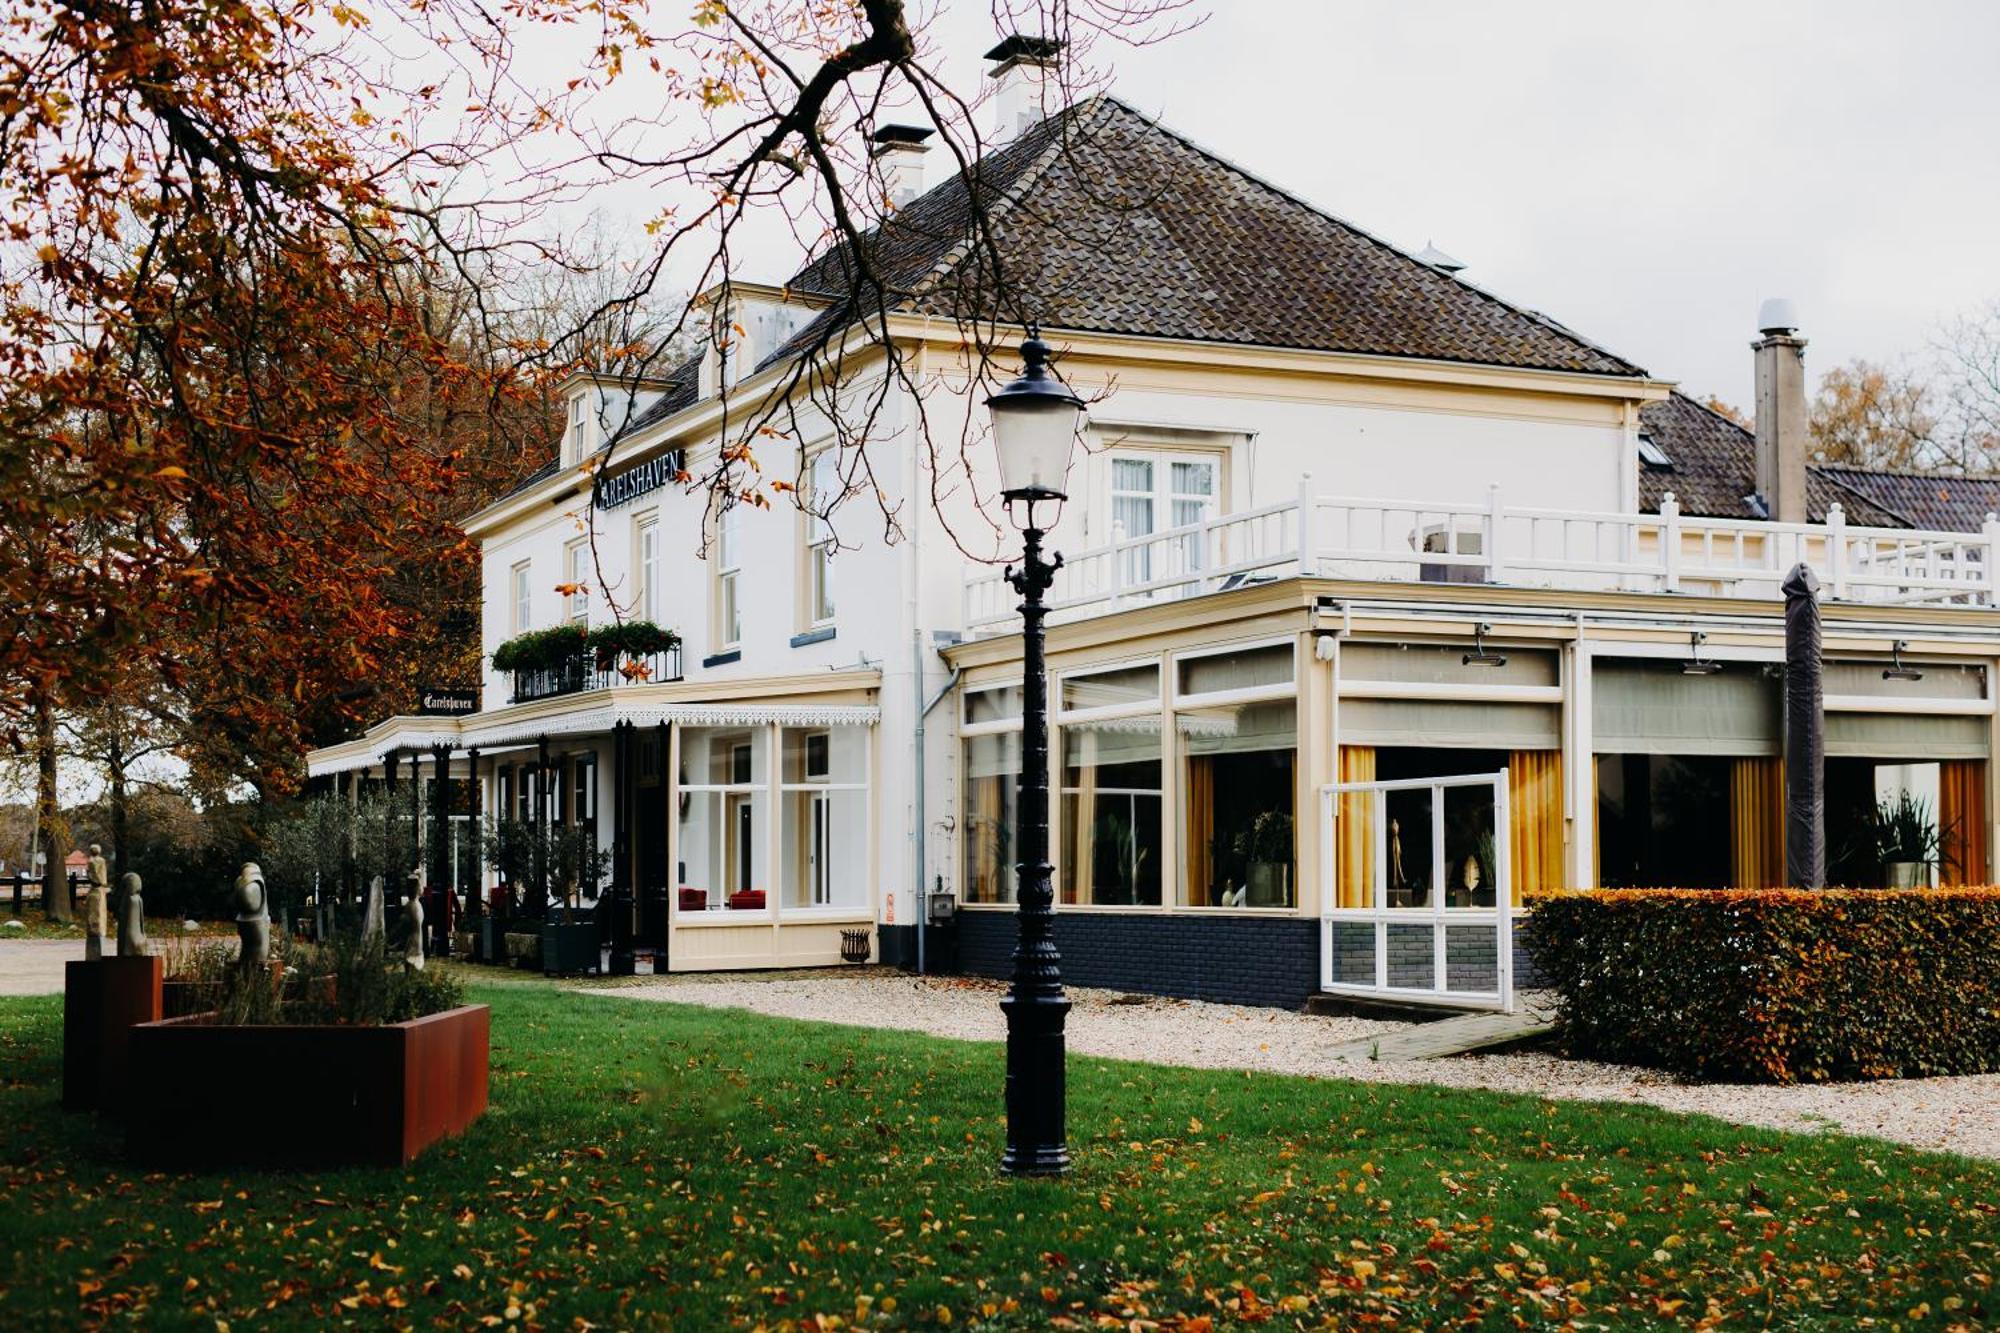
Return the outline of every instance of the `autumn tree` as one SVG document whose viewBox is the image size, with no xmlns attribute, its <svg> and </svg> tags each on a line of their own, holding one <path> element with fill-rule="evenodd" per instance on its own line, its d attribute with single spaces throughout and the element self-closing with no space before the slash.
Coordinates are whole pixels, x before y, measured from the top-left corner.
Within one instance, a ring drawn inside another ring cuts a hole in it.
<svg viewBox="0 0 2000 1333">
<path fill-rule="evenodd" d="M 1868 468 L 1917 469 L 1938 463 L 1936 436 L 1940 423 L 1933 388 L 1926 378 L 1913 372 L 1858 359 L 1824 372 L 1808 411 L 1809 430 L 1818 456 L 1825 461 Z"/>
</svg>

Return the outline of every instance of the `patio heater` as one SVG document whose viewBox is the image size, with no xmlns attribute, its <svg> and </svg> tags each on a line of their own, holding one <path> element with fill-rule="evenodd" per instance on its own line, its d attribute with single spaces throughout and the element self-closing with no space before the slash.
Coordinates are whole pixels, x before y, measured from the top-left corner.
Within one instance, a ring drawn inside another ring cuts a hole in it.
<svg viewBox="0 0 2000 1333">
<path fill-rule="evenodd" d="M 1821 617 L 1817 597 L 1819 582 L 1807 566 L 1799 563 L 1782 583 L 1785 606 L 1784 740 L 1786 803 L 1785 841 L 1787 878 L 1792 887 L 1821 888 L 1825 887 L 1824 726 Z"/>
<path fill-rule="evenodd" d="M 1049 369 L 1051 350 L 1031 324 L 1022 347 L 1023 373 L 988 398 L 1004 499 L 1009 519 L 1023 534 L 1022 563 L 1007 568 L 1006 578 L 1023 600 L 1023 726 L 1017 809 L 1017 934 L 1011 988 L 1001 1003 L 1008 1028 L 1005 1091 L 1007 1141 L 1000 1170 L 1021 1177 L 1059 1175 L 1070 1169 L 1065 1130 L 1066 1089 L 1064 1023 L 1070 1005 L 1062 989 L 1059 954 L 1052 935 L 1052 867 L 1048 859 L 1047 708 L 1044 645 L 1045 594 L 1062 562 L 1060 554 L 1044 560 L 1041 541 L 1066 496 L 1066 476 L 1084 405 Z"/>
</svg>

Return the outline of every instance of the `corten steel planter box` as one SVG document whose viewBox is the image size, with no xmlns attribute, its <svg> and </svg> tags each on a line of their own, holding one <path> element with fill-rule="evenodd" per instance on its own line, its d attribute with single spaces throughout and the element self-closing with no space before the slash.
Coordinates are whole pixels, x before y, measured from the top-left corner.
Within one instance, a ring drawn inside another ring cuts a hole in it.
<svg viewBox="0 0 2000 1333">
<path fill-rule="evenodd" d="M 71 961 L 65 964 L 64 1017 L 63 1108 L 73 1110 L 115 1107 L 128 1084 L 129 1034 L 134 1025 L 154 1022 L 162 1016 L 163 959 L 157 957 L 108 956 L 97 960 Z"/>
<path fill-rule="evenodd" d="M 127 1124 L 127 1148 L 136 1160 L 157 1165 L 301 1166 L 406 1165 L 439 1139 L 465 1131 L 484 1111 L 488 1101 L 490 1009 L 472 1004 L 412 1021 L 378 1026 L 226 1026 L 202 1021 L 201 1016 L 144 1023 L 132 1029 L 129 1057 L 130 1086 L 147 1090 Z"/>
<path fill-rule="evenodd" d="M 590 922 L 576 923 L 549 922 L 541 928 L 541 965 L 545 975 L 567 975 L 600 971 L 602 963 L 598 925 Z"/>
</svg>

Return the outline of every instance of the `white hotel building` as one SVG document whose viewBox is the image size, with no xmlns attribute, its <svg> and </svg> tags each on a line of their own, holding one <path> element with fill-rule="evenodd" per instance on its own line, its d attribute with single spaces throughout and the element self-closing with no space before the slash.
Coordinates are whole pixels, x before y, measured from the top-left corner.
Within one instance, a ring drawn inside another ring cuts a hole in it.
<svg viewBox="0 0 2000 1333">
<path fill-rule="evenodd" d="M 1990 880 L 2000 540 L 1990 483 L 1816 467 L 1805 458 L 1802 340 L 1779 310 L 1758 337 L 1758 429 L 1745 431 L 1557 323 L 1479 290 L 1442 256 L 1406 254 L 1237 169 L 1106 96 L 1021 127 L 981 167 L 999 241 L 1072 385 L 1093 401 L 1053 548 L 1064 553 L 1049 641 L 1057 939 L 1073 982 L 1291 1006 L 1322 990 L 1467 1005 L 1503 1003 L 1514 965 L 1507 941 L 1525 892 L 1602 884 L 1761 884 L 1782 878 L 1779 579 L 1801 560 L 1819 574 L 1826 622 L 1827 788 L 1836 877 L 1879 873 L 1844 853 L 1842 832 L 1883 793 L 1908 788 L 1931 800 L 1947 837 L 1946 879 Z M 1012 940 L 1011 814 L 1020 720 L 1020 622 L 999 571 L 1019 540 L 1000 524 L 990 459 L 933 458 L 917 426 L 954 441 L 974 404 L 954 313 L 965 260 L 967 185 L 957 176 L 914 194 L 884 237 L 904 293 L 885 318 L 922 393 L 893 386 L 868 456 L 902 532 L 892 543 L 869 495 L 850 500 L 830 529 L 784 507 L 714 513 L 670 478 L 676 461 L 699 475 L 721 439 L 720 368 L 710 353 L 640 392 L 578 379 L 560 457 L 464 525 L 484 551 L 486 653 L 518 633 L 605 611 L 557 585 L 607 582 L 625 611 L 679 631 L 683 649 L 642 681 L 594 670 L 487 675 L 475 715 L 393 718 L 310 757 L 311 775 L 344 785 L 442 746 L 485 810 L 591 823 L 616 855 L 610 881 L 637 890 L 637 938 L 663 970 L 839 965 L 844 932 L 862 931 L 875 960 L 1003 974 Z M 837 252 L 773 287 L 736 286 L 717 297 L 742 330 L 731 413 L 784 379 L 789 341 L 815 321 L 846 320 Z M 851 473 L 829 430 L 766 468 L 822 489 Z M 922 166 L 918 135 L 881 134 L 885 166 L 906 186 Z M 864 342 L 845 355 L 851 392 L 878 386 L 884 355 Z M 958 910 L 919 942 L 917 926 L 940 894 Z M 1031 84 L 1037 66 L 1015 54 L 1000 82 Z"/>
</svg>

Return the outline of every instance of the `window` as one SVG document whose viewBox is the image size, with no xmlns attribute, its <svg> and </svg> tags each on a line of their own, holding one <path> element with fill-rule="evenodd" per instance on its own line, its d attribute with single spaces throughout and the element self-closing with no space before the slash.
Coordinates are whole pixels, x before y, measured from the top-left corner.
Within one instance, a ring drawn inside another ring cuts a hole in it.
<svg viewBox="0 0 2000 1333">
<path fill-rule="evenodd" d="M 1113 542 L 1132 541 L 1213 518 L 1220 500 L 1220 456 L 1119 451 L 1110 460 L 1110 516 Z M 1124 553 L 1120 575 L 1127 585 L 1194 571 L 1204 567 L 1204 548 L 1199 534 L 1189 534 L 1164 544 L 1148 542 Z"/>
<path fill-rule="evenodd" d="M 640 518 L 637 529 L 637 562 L 639 581 L 637 610 L 639 618 L 657 624 L 661 621 L 660 544 L 660 530 L 657 513 Z"/>
<path fill-rule="evenodd" d="M 782 906 L 786 910 L 820 908 L 859 910 L 868 906 L 867 729 L 860 727 L 842 727 L 825 730 L 784 729 L 781 742 L 782 852 L 786 883 Z"/>
<path fill-rule="evenodd" d="M 681 873 L 680 910 L 766 911 L 768 855 L 764 843 L 768 816 L 766 744 L 762 733 L 689 727 L 682 732 L 683 780 L 680 786 L 678 844 Z"/>
<path fill-rule="evenodd" d="M 1673 470 L 1675 465 L 1672 459 L 1651 435 L 1642 433 L 1637 436 L 1637 447 L 1640 459 L 1647 468 L 1653 470 Z"/>
<path fill-rule="evenodd" d="M 1076 904 L 1160 906 L 1164 866 L 1160 700 L 1160 667 L 1152 663 L 1065 677 L 1060 684 L 1060 901 Z"/>
<path fill-rule="evenodd" d="M 566 462 L 573 463 L 580 462 L 586 451 L 589 427 L 589 393 L 578 393 L 571 398 L 569 404 L 568 422 L 564 442 L 564 457 Z"/>
<path fill-rule="evenodd" d="M 806 562 L 805 583 L 808 624 L 815 627 L 831 623 L 835 616 L 835 607 L 832 563 L 835 550 L 835 536 L 830 522 L 818 512 L 836 501 L 842 489 L 838 473 L 838 452 L 828 448 L 812 457 L 809 469 L 806 524 Z"/>
<path fill-rule="evenodd" d="M 531 562 L 521 561 L 513 566 L 510 572 L 510 599 L 511 611 L 510 634 L 518 634 L 525 632 L 532 627 L 531 574 Z"/>
<path fill-rule="evenodd" d="M 1290 908 L 1296 904 L 1297 736 L 1293 644 L 1284 643 L 1185 657 L 1176 662 L 1176 730 L 1182 765 L 1179 842 L 1184 858 L 1183 897 L 1188 906 Z"/>
<path fill-rule="evenodd" d="M 587 539 L 578 539 L 568 544 L 565 550 L 565 582 L 572 590 L 565 593 L 565 618 L 571 622 L 587 622 L 589 613 L 589 589 L 590 571 L 589 548 Z"/>
<path fill-rule="evenodd" d="M 1017 684 L 965 691 L 961 735 L 961 792 L 964 902 L 994 904 L 1013 902 L 1017 893 L 1016 850 L 1012 837 L 1018 825 L 1018 785 L 1021 761 L 1022 688 Z"/>
<path fill-rule="evenodd" d="M 718 523 L 715 558 L 715 619 L 717 647 L 722 650 L 735 649 L 741 642 L 740 568 L 741 554 L 740 511 L 733 506 L 724 511 Z"/>
</svg>

